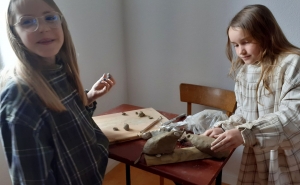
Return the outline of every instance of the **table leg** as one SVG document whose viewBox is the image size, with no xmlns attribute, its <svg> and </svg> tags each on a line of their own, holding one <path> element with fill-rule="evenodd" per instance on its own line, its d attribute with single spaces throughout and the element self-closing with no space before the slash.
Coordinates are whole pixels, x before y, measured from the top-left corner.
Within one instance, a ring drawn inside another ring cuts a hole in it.
<svg viewBox="0 0 300 185">
<path fill-rule="evenodd" d="M 175 185 L 182 185 L 182 184 L 174 182 Z"/>
<path fill-rule="evenodd" d="M 221 170 L 218 175 L 215 182 L 216 185 L 221 185 L 222 183 L 222 170 Z"/>
<path fill-rule="evenodd" d="M 126 185 L 131 185 L 130 172 L 130 165 L 126 164 Z"/>
<path fill-rule="evenodd" d="M 160 184 L 158 185 L 164 185 L 164 178 L 161 176 L 159 176 L 160 180 Z"/>
</svg>

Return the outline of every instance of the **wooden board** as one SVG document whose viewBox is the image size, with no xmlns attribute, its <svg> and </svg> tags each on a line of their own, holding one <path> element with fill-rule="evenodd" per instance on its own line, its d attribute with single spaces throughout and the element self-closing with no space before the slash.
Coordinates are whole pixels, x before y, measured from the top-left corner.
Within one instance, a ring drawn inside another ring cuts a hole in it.
<svg viewBox="0 0 300 185">
<path fill-rule="evenodd" d="M 199 159 L 212 158 L 211 156 L 198 150 L 197 148 L 193 147 L 188 147 L 184 148 L 181 148 L 175 149 L 173 153 L 171 154 L 165 154 L 159 157 L 154 156 L 150 156 L 145 154 L 145 158 L 147 166 L 157 165 L 173 163 L 188 161 L 195 160 Z"/>
<path fill-rule="evenodd" d="M 159 112 L 152 108 L 144 108 L 146 109 L 141 109 L 130 111 L 125 111 L 126 115 L 122 115 L 122 112 L 118 113 L 111 114 L 93 117 L 93 118 L 96 123 L 107 137 L 108 137 L 110 143 L 122 142 L 139 138 L 138 134 L 149 125 L 159 118 L 161 117 L 164 118 L 155 125 L 148 130 L 155 130 L 159 129 L 160 124 L 165 122 L 169 120 L 168 119 L 159 113 Z M 135 113 L 139 113 L 141 110 L 145 115 L 146 113 L 146 117 L 140 117 Z M 130 130 L 126 131 L 123 127 L 126 122 L 129 126 Z M 116 127 L 120 130 L 118 131 L 114 131 L 112 127 Z M 150 120 L 148 116 L 154 117 Z"/>
</svg>

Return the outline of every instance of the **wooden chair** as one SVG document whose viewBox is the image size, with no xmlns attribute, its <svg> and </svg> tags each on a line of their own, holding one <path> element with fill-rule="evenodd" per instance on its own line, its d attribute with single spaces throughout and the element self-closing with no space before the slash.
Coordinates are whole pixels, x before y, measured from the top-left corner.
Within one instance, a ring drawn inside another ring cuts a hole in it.
<svg viewBox="0 0 300 185">
<path fill-rule="evenodd" d="M 192 114 L 192 103 L 206 106 L 226 111 L 227 116 L 230 116 L 235 111 L 236 107 L 236 100 L 234 92 L 232 91 L 216 88 L 210 87 L 191 84 L 181 83 L 180 86 L 180 100 L 183 102 L 187 102 L 187 114 L 190 115 Z"/>
</svg>

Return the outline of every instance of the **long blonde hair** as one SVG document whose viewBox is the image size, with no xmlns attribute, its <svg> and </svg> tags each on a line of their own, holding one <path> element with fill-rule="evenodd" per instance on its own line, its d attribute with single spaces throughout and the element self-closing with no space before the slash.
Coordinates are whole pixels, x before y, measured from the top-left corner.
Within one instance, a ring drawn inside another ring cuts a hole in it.
<svg viewBox="0 0 300 185">
<path fill-rule="evenodd" d="M 249 5 L 245 7 L 233 17 L 229 24 L 227 29 L 227 33 L 228 39 L 226 49 L 226 54 L 231 63 L 231 67 L 229 75 L 233 77 L 236 75 L 236 72 L 244 63 L 242 59 L 234 55 L 228 33 L 230 27 L 235 28 L 240 28 L 245 31 L 246 31 L 258 42 L 262 49 L 260 63 L 262 70 L 259 80 L 257 84 L 257 90 L 259 85 L 262 80 L 265 88 L 271 93 L 271 90 L 269 85 L 271 79 L 268 79 L 268 76 L 272 73 L 274 68 L 278 62 L 279 56 L 285 53 L 287 54 L 292 53 L 300 55 L 300 49 L 290 43 L 286 38 L 272 13 L 268 8 L 262 5 L 256 4 L 258 5 Z"/>
<path fill-rule="evenodd" d="M 6 75 L 1 78 L 2 86 L 7 78 L 14 78 L 19 85 L 23 80 L 35 91 L 47 108 L 56 111 L 62 111 L 66 110 L 65 106 L 61 102 L 55 91 L 51 87 L 47 81 L 41 73 L 41 67 L 40 65 L 42 58 L 35 54 L 29 51 L 24 45 L 19 37 L 14 30 L 13 23 L 14 25 L 15 16 L 14 12 L 15 12 L 16 3 L 20 3 L 25 0 L 10 0 L 7 12 L 7 31 L 10 43 L 18 59 L 9 76 Z M 62 61 L 65 67 L 64 67 L 69 78 L 73 81 L 76 88 L 84 104 L 87 105 L 87 98 L 82 85 L 79 75 L 79 71 L 75 49 L 66 21 L 62 15 L 62 27 L 64 35 L 64 41 L 62 46 L 59 52 L 56 57 L 57 58 Z M 42 0 L 45 2 L 57 12 L 61 14 L 61 12 L 53 0 Z"/>
</svg>

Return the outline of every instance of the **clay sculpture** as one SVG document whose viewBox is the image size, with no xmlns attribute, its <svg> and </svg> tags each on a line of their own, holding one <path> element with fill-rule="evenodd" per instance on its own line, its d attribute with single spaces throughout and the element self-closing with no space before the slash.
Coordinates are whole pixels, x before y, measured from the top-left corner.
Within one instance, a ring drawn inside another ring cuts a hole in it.
<svg viewBox="0 0 300 185">
<path fill-rule="evenodd" d="M 143 153 L 150 155 L 165 154 L 173 153 L 175 147 L 178 139 L 181 137 L 182 133 L 177 131 L 173 131 L 169 132 L 166 132 L 153 137 L 147 140 L 147 141 L 144 146 L 143 151 Z"/>
<path fill-rule="evenodd" d="M 148 139 L 143 148 L 143 150 L 140 156 L 134 163 L 135 165 L 139 160 L 140 158 L 143 153 L 149 155 L 155 155 L 158 157 L 162 155 L 163 154 L 168 154 L 173 153 L 178 140 L 181 136 L 183 132 L 177 131 L 172 131 L 170 132 L 164 132 L 158 135 L 154 136 L 149 139 Z"/>
<path fill-rule="evenodd" d="M 229 151 L 221 152 L 215 152 L 211 150 L 211 143 L 216 139 L 203 135 L 191 134 L 187 134 L 186 137 L 187 140 L 191 142 L 191 144 L 197 148 L 199 150 L 204 153 L 211 155 L 212 157 L 221 158 L 228 157 L 230 153 Z"/>
</svg>

